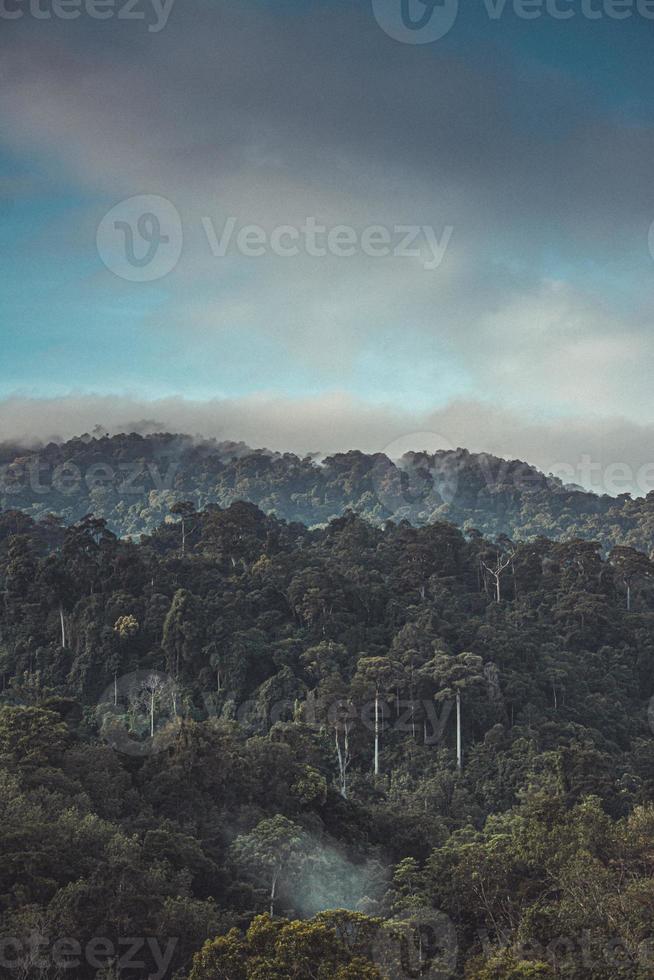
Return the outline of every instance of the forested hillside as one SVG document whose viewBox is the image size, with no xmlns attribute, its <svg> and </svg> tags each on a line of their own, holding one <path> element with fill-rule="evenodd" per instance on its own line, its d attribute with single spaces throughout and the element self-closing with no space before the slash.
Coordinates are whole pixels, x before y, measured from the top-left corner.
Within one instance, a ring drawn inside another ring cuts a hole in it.
<svg viewBox="0 0 654 980">
<path fill-rule="evenodd" d="M 654 693 L 654 565 L 644 553 L 582 541 L 492 539 L 445 522 L 373 524 L 348 511 L 321 529 L 283 521 L 243 502 L 198 510 L 183 499 L 164 515 L 163 497 L 151 511 L 166 519 L 139 542 L 117 538 L 102 518 L 86 517 L 69 527 L 52 516 L 37 522 L 16 508 L 0 514 L 0 672 L 2 680 L 0 719 L 0 894 L 2 955 L 23 977 L 175 977 L 196 980 L 373 980 L 385 977 L 572 978 L 650 977 L 654 963 L 654 747 L 650 699 Z M 287 500 L 288 472 L 321 472 L 307 461 L 247 455 L 240 460 L 207 464 L 207 480 L 221 481 L 260 464 L 280 473 L 279 499 Z M 346 488 L 366 458 L 351 454 L 323 467 Z M 61 972 L 61 938 L 76 972 Z M 142 937 L 130 960 L 124 937 Z M 27 939 L 36 933 L 44 939 L 37 953 Z"/>
<path fill-rule="evenodd" d="M 647 553 L 654 549 L 654 494 L 632 500 L 628 494 L 600 496 L 566 485 L 519 460 L 507 461 L 485 454 L 472 454 L 463 449 L 439 453 L 412 452 L 396 462 L 380 454 L 368 455 L 355 451 L 322 458 L 254 451 L 243 444 L 191 439 L 187 436 L 164 434 L 145 436 L 132 435 L 85 437 L 32 450 L 6 444 L 0 448 L 0 508 L 22 510 L 38 520 L 53 512 L 72 524 L 90 512 L 107 520 L 110 529 L 121 536 L 153 532 L 168 517 L 174 501 L 191 501 L 199 511 L 212 502 L 223 507 L 243 499 L 286 521 L 320 526 L 351 509 L 374 524 L 405 519 L 418 526 L 440 520 L 478 529 L 487 536 L 507 535 L 530 540 L 540 535 L 567 540 L 577 537 L 599 541 L 606 552 L 616 545 L 633 546 Z"/>
</svg>

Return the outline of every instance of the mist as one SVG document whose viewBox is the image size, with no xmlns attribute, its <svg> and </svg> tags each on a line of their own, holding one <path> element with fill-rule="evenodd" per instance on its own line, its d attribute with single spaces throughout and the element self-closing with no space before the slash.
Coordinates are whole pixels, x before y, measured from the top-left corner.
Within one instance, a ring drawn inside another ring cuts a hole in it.
<svg viewBox="0 0 654 980">
<path fill-rule="evenodd" d="M 453 401 L 439 409 L 423 413 L 406 410 L 392 404 L 372 404 L 343 393 L 335 392 L 310 398 L 296 399 L 272 395 L 202 401 L 176 397 L 147 400 L 132 396 L 81 394 L 45 399 L 16 396 L 0 401 L 0 442 L 28 448 L 97 431 L 113 434 L 134 431 L 144 435 L 164 431 L 237 442 L 273 451 L 320 455 L 355 449 L 368 453 L 381 452 L 396 460 L 409 451 L 465 448 L 473 452 L 485 452 L 509 459 L 521 459 L 572 484 L 614 496 L 627 491 L 642 496 L 654 488 L 654 426 L 618 417 L 564 416 L 525 420 L 521 413 L 480 401 Z"/>
<path fill-rule="evenodd" d="M 326 838 L 312 837 L 310 847 L 312 859 L 303 868 L 293 885 L 293 901 L 297 911 L 304 917 L 309 918 L 323 911 L 331 909 L 347 909 L 373 915 L 379 912 L 381 901 L 390 883 L 390 870 L 377 861 L 371 859 L 355 862 L 345 855 L 344 851 Z"/>
</svg>

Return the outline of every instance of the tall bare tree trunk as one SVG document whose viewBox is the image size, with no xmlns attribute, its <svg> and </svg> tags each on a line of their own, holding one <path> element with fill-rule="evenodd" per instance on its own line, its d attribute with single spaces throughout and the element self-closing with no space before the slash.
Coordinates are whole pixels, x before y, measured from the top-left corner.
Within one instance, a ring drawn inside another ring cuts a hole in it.
<svg viewBox="0 0 654 980">
<path fill-rule="evenodd" d="M 457 722 L 457 770 L 462 771 L 463 760 L 462 745 L 461 714 L 461 695 L 457 689 L 456 696 Z"/>
<path fill-rule="evenodd" d="M 274 903 L 276 891 L 277 878 L 277 874 L 275 874 L 272 880 L 270 898 L 270 916 L 273 917 L 274 915 Z"/>
<path fill-rule="evenodd" d="M 376 690 L 375 697 L 375 738 L 374 761 L 374 772 L 375 776 L 379 776 L 379 692 Z"/>
<path fill-rule="evenodd" d="M 61 631 L 61 644 L 62 648 L 66 648 L 66 642 L 65 621 L 64 616 L 63 605 L 60 601 L 59 608 Z"/>
<path fill-rule="evenodd" d="M 349 727 L 345 721 L 344 730 L 344 741 L 341 749 L 338 727 L 335 731 L 335 741 L 338 760 L 339 772 L 339 788 L 341 796 L 347 800 L 347 771 L 350 762 L 349 739 Z"/>
<path fill-rule="evenodd" d="M 412 683 L 410 691 L 411 697 L 411 716 L 412 736 L 415 741 L 416 738 L 415 708 L 415 691 Z"/>
</svg>

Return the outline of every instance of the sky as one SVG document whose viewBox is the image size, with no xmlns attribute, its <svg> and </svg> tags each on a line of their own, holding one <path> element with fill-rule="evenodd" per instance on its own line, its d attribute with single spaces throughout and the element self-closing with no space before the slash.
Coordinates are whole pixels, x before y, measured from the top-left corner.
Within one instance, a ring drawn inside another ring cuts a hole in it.
<svg viewBox="0 0 654 980">
<path fill-rule="evenodd" d="M 463 446 L 529 460 L 549 471 L 565 464 L 573 482 L 602 486 L 608 467 L 628 467 L 627 489 L 644 490 L 638 473 L 654 461 L 654 343 L 654 58 L 654 2 L 640 0 L 439 0 L 129 0 L 0 0 L 0 440 L 66 437 L 103 425 L 114 431 L 145 424 L 302 452 Z"/>
</svg>

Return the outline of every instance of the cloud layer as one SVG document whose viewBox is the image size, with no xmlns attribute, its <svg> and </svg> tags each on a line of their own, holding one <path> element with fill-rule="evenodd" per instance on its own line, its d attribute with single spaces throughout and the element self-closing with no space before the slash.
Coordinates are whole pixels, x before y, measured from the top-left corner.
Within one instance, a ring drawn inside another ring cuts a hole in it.
<svg viewBox="0 0 654 980">
<path fill-rule="evenodd" d="M 254 448 L 321 454 L 358 449 L 367 453 L 383 452 L 395 459 L 408 451 L 466 448 L 473 452 L 487 452 L 506 458 L 523 459 L 569 483 L 575 483 L 599 493 L 643 495 L 654 488 L 654 425 L 639 425 L 622 418 L 567 417 L 557 420 L 526 420 L 519 414 L 484 402 L 457 401 L 441 410 L 422 413 L 398 410 L 387 406 L 373 406 L 344 394 L 333 393 L 322 397 L 298 400 L 259 395 L 241 399 L 225 399 L 201 402 L 176 397 L 146 402 L 135 397 L 77 396 L 44 400 L 17 397 L 0 402 L 0 441 L 26 446 L 74 437 L 101 425 L 112 434 L 134 431 L 144 434 L 161 431 L 183 432 L 197 436 L 244 442 Z"/>
</svg>

